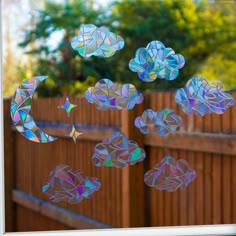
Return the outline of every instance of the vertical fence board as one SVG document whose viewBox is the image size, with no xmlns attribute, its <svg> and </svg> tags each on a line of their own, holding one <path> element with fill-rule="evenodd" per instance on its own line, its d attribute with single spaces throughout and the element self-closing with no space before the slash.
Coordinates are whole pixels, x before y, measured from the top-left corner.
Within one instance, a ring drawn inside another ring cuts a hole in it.
<svg viewBox="0 0 236 236">
<path fill-rule="evenodd" d="M 122 188 L 122 227 L 137 227 L 144 226 L 144 187 L 143 180 L 144 170 L 144 166 L 143 161 L 142 163 L 138 163 L 132 166 L 126 167 L 122 169 L 122 184 L 121 182 Z M 127 136 L 129 140 L 135 140 L 141 148 L 143 146 L 143 138 L 138 129 L 134 129 L 134 125 L 133 123 L 136 116 L 141 116 L 143 109 L 143 104 L 135 106 L 133 110 L 122 110 L 122 132 Z"/>
<path fill-rule="evenodd" d="M 204 177 L 204 224 L 212 224 L 212 200 L 213 196 L 212 189 L 212 155 L 208 153 L 207 152 L 204 156 Z"/>
<path fill-rule="evenodd" d="M 174 226 L 178 226 L 179 224 L 179 212 L 181 209 L 179 207 L 179 191 L 177 191 L 172 193 L 172 211 L 171 215 L 172 219 L 172 225 Z M 182 159 L 180 158 L 179 157 L 178 150 L 172 150 L 172 157 L 177 160 L 178 159 Z"/>
<path fill-rule="evenodd" d="M 231 180 L 231 156 L 223 156 L 222 159 L 223 159 L 222 166 L 222 192 L 223 190 L 222 199 L 222 217 L 223 217 L 222 221 L 224 224 L 228 224 L 231 220 L 231 201 L 232 203 L 231 196 L 231 185 L 232 187 Z"/>
<path fill-rule="evenodd" d="M 4 175 L 5 189 L 4 187 L 5 195 L 5 230 L 6 232 L 10 232 L 15 230 L 15 206 L 13 202 L 12 201 L 12 190 L 15 186 L 15 170 L 14 172 L 15 160 L 14 152 L 15 146 L 15 137 L 11 129 L 10 107 L 10 100 L 4 100 L 3 104 L 4 128 Z"/>
<path fill-rule="evenodd" d="M 189 185 L 187 189 L 188 209 L 188 216 L 187 214 L 188 221 L 188 225 L 192 225 L 196 224 L 196 216 L 195 218 L 196 210 L 196 181 L 198 181 L 197 177 L 194 182 Z M 195 166 L 195 153 L 193 152 L 187 152 L 187 160 L 189 164 L 190 167 L 194 168 Z"/>
<path fill-rule="evenodd" d="M 203 187 L 204 185 L 203 181 L 204 177 L 204 161 L 202 153 L 197 152 L 195 155 L 195 170 L 197 174 L 197 179 L 195 179 L 196 191 L 196 201 L 195 199 L 196 205 L 195 209 L 196 213 L 196 221 L 195 219 L 196 224 L 200 225 L 204 224 L 204 216 L 203 212 L 204 208 L 204 195 L 203 197 L 204 191 Z"/>
<path fill-rule="evenodd" d="M 222 196 L 221 191 L 222 191 L 221 186 L 222 188 L 221 181 L 221 156 L 215 154 L 213 158 L 213 196 L 214 196 L 212 200 L 213 200 L 213 224 L 218 224 L 223 221 L 221 221 L 222 210 L 221 201 Z"/>
</svg>

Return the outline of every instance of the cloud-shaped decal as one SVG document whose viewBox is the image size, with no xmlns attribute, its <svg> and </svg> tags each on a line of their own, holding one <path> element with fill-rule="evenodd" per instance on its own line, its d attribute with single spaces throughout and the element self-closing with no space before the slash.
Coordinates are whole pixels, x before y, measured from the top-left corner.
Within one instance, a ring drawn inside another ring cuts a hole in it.
<svg viewBox="0 0 236 236">
<path fill-rule="evenodd" d="M 160 164 L 156 164 L 153 169 L 152 169 L 145 173 L 144 177 L 144 181 L 148 186 L 153 187 L 160 190 L 165 190 L 169 192 L 173 192 L 180 188 L 187 187 L 196 177 L 196 171 L 189 167 L 188 163 L 184 160 L 183 159 L 175 161 L 171 156 L 166 156 L 161 162 Z"/>
<path fill-rule="evenodd" d="M 145 134 L 156 133 L 160 135 L 160 136 L 164 136 L 170 132 L 175 132 L 177 128 L 178 127 L 182 124 L 182 120 L 179 116 L 174 113 L 174 111 L 167 108 L 160 112 L 156 112 L 151 109 L 149 109 L 145 110 L 142 114 L 142 116 L 137 117 L 135 120 L 135 126 L 139 129 L 141 133 Z"/>
<path fill-rule="evenodd" d="M 146 48 L 140 48 L 136 50 L 135 58 L 131 59 L 129 63 L 129 67 L 131 71 L 137 72 L 140 79 L 146 82 L 152 82 L 157 78 L 169 80 L 173 80 L 177 78 L 180 69 L 184 66 L 185 62 L 184 57 L 180 54 L 176 54 L 172 48 L 166 48 L 162 42 L 158 41 L 153 41 L 148 44 Z"/>
<path fill-rule="evenodd" d="M 125 134 L 119 133 L 121 132 L 116 132 L 110 137 L 106 139 L 101 143 L 100 143 L 95 146 L 94 153 L 92 157 L 94 164 L 98 167 L 104 166 L 111 167 L 121 168 L 125 167 L 129 165 L 133 165 L 139 162 L 143 161 L 146 155 L 143 149 L 139 147 L 137 143 L 134 141 L 128 140 L 128 139 Z"/>
<path fill-rule="evenodd" d="M 219 84 L 214 84 L 210 85 L 205 79 L 197 77 L 192 77 L 187 83 L 185 87 L 177 90 L 175 98 L 176 103 L 180 105 L 185 113 L 189 115 L 194 114 L 204 116 L 204 115 L 213 113 L 220 114 L 224 113 L 226 110 L 228 108 L 234 104 L 234 98 L 229 94 L 224 92 L 223 87 Z"/>
<path fill-rule="evenodd" d="M 88 198 L 92 196 L 94 192 L 100 188 L 101 184 L 97 178 L 83 177 L 81 172 L 74 172 L 69 166 L 65 165 L 59 165 L 50 173 L 50 177 L 49 182 L 42 187 L 42 191 L 48 195 L 49 195 L 51 201 L 55 202 L 59 202 L 64 201 L 74 204 L 78 203 L 84 199 L 84 198 Z"/>
<path fill-rule="evenodd" d="M 114 55 L 117 50 L 121 50 L 124 46 L 124 42 L 123 38 L 109 31 L 109 29 L 103 26 L 101 27 L 96 27 L 95 25 L 91 24 L 82 24 L 80 27 L 78 35 L 76 37 L 72 38 L 71 44 L 72 48 L 76 50 L 81 56 L 85 57 L 89 57 L 93 55 L 95 56 L 110 57 Z"/>
<path fill-rule="evenodd" d="M 107 79 L 101 79 L 96 83 L 94 87 L 91 87 L 87 89 L 85 93 L 85 97 L 89 103 L 95 103 L 97 109 L 102 111 L 110 109 L 117 109 L 119 110 L 123 108 L 124 109 L 128 110 L 133 109 L 134 106 L 143 102 L 143 95 L 138 91 L 137 90 L 134 85 L 130 84 L 126 84 L 122 85 L 114 83 L 111 80 Z"/>
</svg>

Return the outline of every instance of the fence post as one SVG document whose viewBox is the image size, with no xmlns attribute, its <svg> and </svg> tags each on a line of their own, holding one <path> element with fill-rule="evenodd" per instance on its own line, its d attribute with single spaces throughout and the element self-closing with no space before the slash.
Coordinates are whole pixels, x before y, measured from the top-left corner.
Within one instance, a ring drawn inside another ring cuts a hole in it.
<svg viewBox="0 0 236 236">
<path fill-rule="evenodd" d="M 14 204 L 12 198 L 12 194 L 14 187 L 15 182 L 14 179 L 15 174 L 14 171 L 14 152 L 13 154 L 14 149 L 13 145 L 14 141 L 13 131 L 11 130 L 10 113 L 10 99 L 4 99 L 4 105 L 3 103 L 4 113 L 4 171 L 5 193 L 5 232 L 14 232 L 15 230 L 15 211 Z"/>
<path fill-rule="evenodd" d="M 122 178 L 121 182 L 122 190 L 122 227 L 141 227 L 145 226 L 144 205 L 144 163 L 142 162 L 131 166 L 126 167 L 122 169 Z M 144 104 L 139 104 L 134 107 L 134 109 L 128 111 L 126 110 L 122 110 L 122 132 L 127 136 L 129 140 L 133 140 L 137 142 L 141 148 L 143 146 L 143 139 L 142 135 L 138 129 L 134 125 L 134 121 L 136 117 L 142 115 Z"/>
</svg>

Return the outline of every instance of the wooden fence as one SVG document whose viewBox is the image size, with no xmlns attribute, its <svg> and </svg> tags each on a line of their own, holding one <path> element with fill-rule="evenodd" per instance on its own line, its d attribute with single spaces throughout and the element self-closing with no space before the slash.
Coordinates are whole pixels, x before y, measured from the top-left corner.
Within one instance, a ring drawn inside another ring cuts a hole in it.
<svg viewBox="0 0 236 236">
<path fill-rule="evenodd" d="M 49 134 L 59 137 L 57 141 L 45 144 L 40 144 L 28 141 L 11 127 L 9 100 L 4 100 L 4 133 L 5 167 L 6 231 L 20 231 L 103 228 L 157 226 L 196 225 L 207 224 L 227 224 L 236 223 L 236 112 L 235 107 L 228 109 L 223 115 L 189 116 L 185 115 L 176 103 L 172 92 L 146 94 L 144 103 L 136 106 L 132 111 L 98 111 L 83 98 L 70 98 L 71 102 L 78 105 L 68 117 L 65 111 L 56 107 L 64 103 L 65 98 L 56 98 L 34 99 L 32 106 L 32 115 L 41 127 Z M 85 199 L 81 203 L 73 205 L 66 203 L 53 204 L 49 202 L 48 197 L 42 193 L 41 189 L 43 184 L 47 182 L 51 170 L 58 164 L 67 164 L 75 170 L 82 171 L 87 175 L 99 178 L 102 184 L 100 190 L 94 194 L 91 199 Z M 147 156 L 143 162 L 121 169 L 102 167 L 95 167 L 91 162 L 94 146 L 117 130 L 121 130 L 127 135 L 129 139 L 137 141 L 139 145 L 144 147 Z M 187 188 L 171 193 L 156 190 L 145 185 L 143 179 L 143 174 L 167 155 L 170 155 L 176 159 L 185 159 L 196 171 L 197 177 L 193 183 Z M 142 135 L 134 125 L 134 118 L 142 114 L 144 109 L 151 108 L 155 110 L 161 110 L 167 107 L 171 108 L 183 118 L 183 124 L 176 133 L 161 137 L 157 135 Z M 65 136 L 66 124 L 78 124 L 83 135 L 78 138 L 76 145 L 71 139 Z M 236 93 L 232 94 L 236 101 Z"/>
</svg>

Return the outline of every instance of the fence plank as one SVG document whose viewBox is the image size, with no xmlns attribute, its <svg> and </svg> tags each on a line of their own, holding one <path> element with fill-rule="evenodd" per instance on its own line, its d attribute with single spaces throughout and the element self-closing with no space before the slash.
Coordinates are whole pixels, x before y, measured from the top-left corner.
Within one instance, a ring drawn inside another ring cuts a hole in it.
<svg viewBox="0 0 236 236">
<path fill-rule="evenodd" d="M 75 213 L 69 211 L 38 199 L 20 191 L 14 190 L 13 193 L 13 201 L 20 205 L 40 214 L 48 217 L 59 222 L 72 228 L 87 229 L 96 229 L 113 228 L 110 226 L 102 223 Z"/>
<path fill-rule="evenodd" d="M 212 189 L 212 154 L 208 153 L 205 153 L 204 156 L 204 196 L 204 224 L 211 224 L 213 223 L 212 218 L 212 200 L 213 196 Z"/>
<path fill-rule="evenodd" d="M 179 207 L 179 190 L 176 190 L 178 191 L 172 193 L 172 211 L 171 215 L 172 219 L 172 224 L 170 225 L 177 226 L 179 225 L 179 212 L 181 209 Z M 179 156 L 178 150 L 173 149 L 172 152 L 172 157 L 176 159 L 180 159 Z"/>
<path fill-rule="evenodd" d="M 15 163 L 14 149 L 15 142 L 14 144 L 15 139 L 14 135 L 11 129 L 10 107 L 10 100 L 4 100 L 3 106 L 4 118 L 4 171 L 5 189 L 4 187 L 5 195 L 5 230 L 6 232 L 10 232 L 15 231 L 15 223 L 16 217 L 14 208 L 14 204 L 11 199 L 12 199 L 12 190 L 15 186 L 15 173 L 14 169 Z"/>
<path fill-rule="evenodd" d="M 16 231 L 18 232 L 37 231 L 41 231 L 60 230 L 69 230 L 74 229 L 69 227 L 68 227 L 63 224 L 60 223 L 55 220 L 51 220 L 50 218 L 46 217 L 43 216 L 27 208 L 23 207 L 20 205 L 16 205 L 16 209 L 15 209 L 17 217 L 16 226 Z"/>
<path fill-rule="evenodd" d="M 223 216 L 222 222 L 225 224 L 229 224 L 231 221 L 231 201 L 232 203 L 231 196 L 231 185 L 232 187 L 231 180 L 231 161 L 232 157 L 230 156 L 225 156 L 223 157 L 222 168 L 222 193 L 223 191 L 222 198 L 222 218 Z"/>
<path fill-rule="evenodd" d="M 212 200 L 213 202 L 213 224 L 219 224 L 223 221 L 221 221 L 222 213 L 222 208 L 221 203 L 222 197 L 221 190 L 222 192 L 221 185 L 221 167 L 222 163 L 221 156 L 215 154 L 213 160 L 213 196 L 214 196 Z"/>
<path fill-rule="evenodd" d="M 235 202 L 236 196 L 236 187 L 235 189 L 236 183 L 236 174 L 235 176 L 236 168 L 236 155 L 234 156 L 233 156 L 231 164 L 231 169 L 232 191 L 231 195 L 232 197 L 232 205 L 231 214 L 232 216 L 231 221 L 232 223 L 236 223 L 236 200 Z M 234 99 L 234 106 L 232 110 L 231 108 L 231 126 L 232 130 L 231 132 L 235 134 L 236 132 L 236 92 L 235 92 L 232 94 Z"/>
<path fill-rule="evenodd" d="M 225 134 L 202 133 L 188 132 L 175 132 L 177 133 L 170 134 L 164 138 L 154 134 L 149 135 L 144 137 L 144 141 L 145 145 L 153 146 L 166 147 L 174 149 L 183 149 L 183 143 L 185 150 L 205 152 L 209 152 L 219 154 L 236 155 L 236 135 L 234 134 L 229 135 Z"/>
<path fill-rule="evenodd" d="M 203 175 L 204 167 L 204 158 L 202 154 L 203 153 L 197 152 L 195 154 L 195 164 L 194 166 L 197 173 L 197 177 L 195 181 L 196 189 L 195 187 L 196 195 L 197 195 L 196 198 L 195 202 L 196 208 L 195 206 L 196 216 L 196 221 L 195 219 L 196 224 L 201 225 L 204 223 L 204 213 L 203 215 L 204 207 L 204 195 L 203 197 L 204 192 L 203 185 L 204 187 L 203 179 L 204 179 Z"/>
<path fill-rule="evenodd" d="M 235 189 L 236 183 L 236 174 L 235 176 L 236 170 L 236 157 L 232 158 L 231 174 L 232 184 L 232 203 L 231 201 L 232 205 L 231 214 L 232 215 L 231 222 L 232 223 L 236 223 L 236 200 L 235 202 L 236 196 L 236 187 Z"/>
<path fill-rule="evenodd" d="M 192 225 L 196 224 L 196 216 L 195 218 L 196 211 L 196 207 L 199 207 L 197 206 L 196 205 L 196 184 L 197 178 L 194 182 L 189 185 L 187 189 L 188 207 L 188 225 Z M 193 152 L 187 152 L 187 159 L 186 159 L 188 162 L 190 167 L 194 168 L 195 164 L 195 153 Z"/>
<path fill-rule="evenodd" d="M 121 184 L 122 188 L 122 227 L 138 227 L 144 226 L 144 186 L 143 182 L 144 168 L 144 163 L 138 163 L 133 166 L 126 167 L 122 169 L 122 180 Z M 141 148 L 143 146 L 143 140 L 139 130 L 134 128 L 134 121 L 136 117 L 141 115 L 143 110 L 143 104 L 136 105 L 136 107 L 132 110 L 122 110 L 122 133 L 126 134 L 129 140 L 135 140 Z"/>
</svg>

